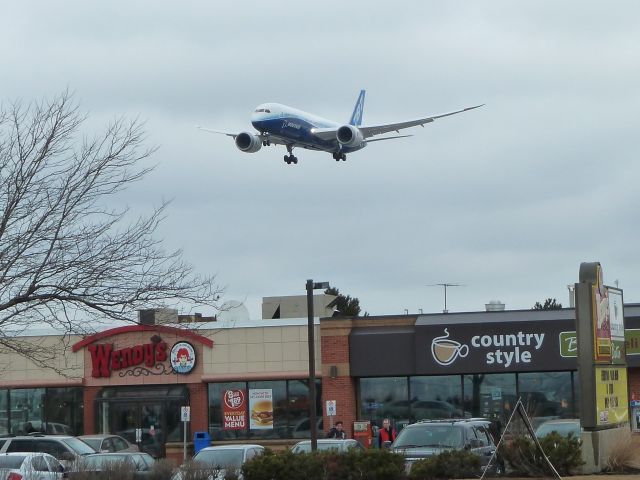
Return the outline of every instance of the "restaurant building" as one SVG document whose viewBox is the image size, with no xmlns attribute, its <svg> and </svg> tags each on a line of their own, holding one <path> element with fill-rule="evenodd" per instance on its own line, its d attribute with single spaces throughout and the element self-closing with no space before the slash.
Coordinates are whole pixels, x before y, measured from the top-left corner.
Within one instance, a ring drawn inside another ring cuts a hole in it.
<svg viewBox="0 0 640 480">
<path fill-rule="evenodd" d="M 142 448 L 157 456 L 182 457 L 183 407 L 191 407 L 186 436 L 192 441 L 195 432 L 208 432 L 213 442 L 250 442 L 279 447 L 310 436 L 307 318 L 286 318 L 286 302 L 275 306 L 270 298 L 267 319 L 223 321 L 193 316 L 191 323 L 178 323 L 177 315 L 166 318 L 147 312 L 137 324 L 108 328 L 90 336 L 69 338 L 51 334 L 20 338 L 40 343 L 43 348 L 62 349 L 54 370 L 38 368 L 18 355 L 0 355 L 0 434 L 25 434 L 26 424 L 47 433 L 116 433 L 136 442 L 136 432 Z M 315 320 L 316 383 L 318 428 L 326 430 L 335 420 L 342 420 L 350 436 L 356 421 L 368 421 L 378 426 L 383 418 L 390 418 L 398 426 L 424 418 L 484 416 L 504 423 L 519 396 L 535 420 L 579 416 L 580 379 L 577 371 L 574 309 L 562 309 L 355 317 L 324 316 Z M 631 404 L 640 399 L 640 304 L 624 306 Z M 331 313 L 331 299 L 316 299 L 323 316 Z M 335 416 L 327 417 L 326 402 L 335 407 Z M 632 428 L 636 428 L 636 415 L 632 415 Z"/>
</svg>

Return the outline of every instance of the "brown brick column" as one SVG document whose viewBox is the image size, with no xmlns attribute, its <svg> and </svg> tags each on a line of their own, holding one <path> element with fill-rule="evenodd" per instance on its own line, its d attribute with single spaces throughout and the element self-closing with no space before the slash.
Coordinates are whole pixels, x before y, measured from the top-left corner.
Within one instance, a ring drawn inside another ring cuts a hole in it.
<svg viewBox="0 0 640 480">
<path fill-rule="evenodd" d="M 350 375 L 349 352 L 349 336 L 352 326 L 352 319 L 341 319 L 328 318 L 320 320 L 322 383 L 322 398 L 323 424 L 325 432 L 329 431 L 331 419 L 326 416 L 325 401 L 335 399 L 337 415 L 333 418 L 334 422 L 340 420 L 344 422 L 344 429 L 349 437 L 353 437 L 353 423 L 356 419 L 356 388 L 355 381 Z"/>
<path fill-rule="evenodd" d="M 89 386 L 83 388 L 83 404 L 84 408 L 83 417 L 83 426 L 84 434 L 92 434 L 97 433 L 95 424 L 96 414 L 95 410 L 96 408 L 96 404 L 95 400 L 102 387 L 87 387 Z"/>
<path fill-rule="evenodd" d="M 193 442 L 193 432 L 202 431 L 208 432 L 208 405 L 207 384 L 203 383 L 188 384 L 190 395 L 191 419 L 190 425 L 191 433 L 191 438 L 187 439 Z"/>
</svg>

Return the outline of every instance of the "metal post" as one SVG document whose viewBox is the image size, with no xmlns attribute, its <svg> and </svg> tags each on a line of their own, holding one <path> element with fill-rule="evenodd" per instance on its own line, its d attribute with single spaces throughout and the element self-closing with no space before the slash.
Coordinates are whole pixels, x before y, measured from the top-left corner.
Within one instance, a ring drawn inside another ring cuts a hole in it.
<svg viewBox="0 0 640 480">
<path fill-rule="evenodd" d="M 314 284 L 312 279 L 306 281 L 307 298 L 308 320 L 308 340 L 309 362 L 309 385 L 310 407 L 309 416 L 310 420 L 311 450 L 313 452 L 317 451 L 317 435 L 316 406 L 315 364 L 315 349 L 314 326 L 313 295 Z"/>
<path fill-rule="evenodd" d="M 183 463 L 186 462 L 187 458 L 187 420 L 183 421 L 183 429 L 184 433 L 183 438 Z"/>
</svg>

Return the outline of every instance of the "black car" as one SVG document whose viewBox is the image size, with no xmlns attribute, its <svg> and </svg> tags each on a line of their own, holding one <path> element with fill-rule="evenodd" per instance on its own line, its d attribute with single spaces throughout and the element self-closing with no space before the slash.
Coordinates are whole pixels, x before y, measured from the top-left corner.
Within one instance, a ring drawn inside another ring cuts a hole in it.
<svg viewBox="0 0 640 480">
<path fill-rule="evenodd" d="M 419 460 L 430 457 L 449 450 L 467 450 L 479 456 L 482 469 L 487 467 L 496 450 L 496 445 L 484 422 L 473 419 L 453 419 L 451 420 L 430 420 L 418 422 L 407 426 L 400 432 L 390 447 L 393 452 L 402 454 L 405 458 L 406 471 L 409 472 L 413 463 Z M 503 474 L 503 463 L 494 458 L 489 470 L 495 474 Z"/>
</svg>

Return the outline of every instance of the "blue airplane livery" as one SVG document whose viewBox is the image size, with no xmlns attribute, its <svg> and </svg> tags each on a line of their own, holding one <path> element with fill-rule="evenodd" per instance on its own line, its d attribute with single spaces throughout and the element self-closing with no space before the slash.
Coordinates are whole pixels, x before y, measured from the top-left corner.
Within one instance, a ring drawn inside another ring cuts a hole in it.
<svg viewBox="0 0 640 480">
<path fill-rule="evenodd" d="M 362 149 L 369 143 L 377 141 L 404 138 L 413 135 L 400 135 L 400 130 L 432 122 L 437 119 L 475 109 L 484 105 L 478 105 L 450 112 L 402 122 L 368 126 L 362 126 L 365 90 L 361 90 L 348 124 L 341 124 L 285 105 L 274 103 L 260 104 L 254 111 L 251 117 L 251 123 L 258 133 L 248 132 L 230 133 L 201 127 L 197 127 L 209 132 L 227 135 L 233 138 L 238 149 L 246 153 L 254 153 L 260 150 L 262 146 L 282 145 L 286 147 L 288 154 L 283 157 L 287 164 L 298 164 L 298 159 L 293 153 L 294 147 L 331 153 L 335 161 L 346 160 L 346 154 Z M 378 138 L 371 137 L 395 131 L 397 135 Z"/>
</svg>

